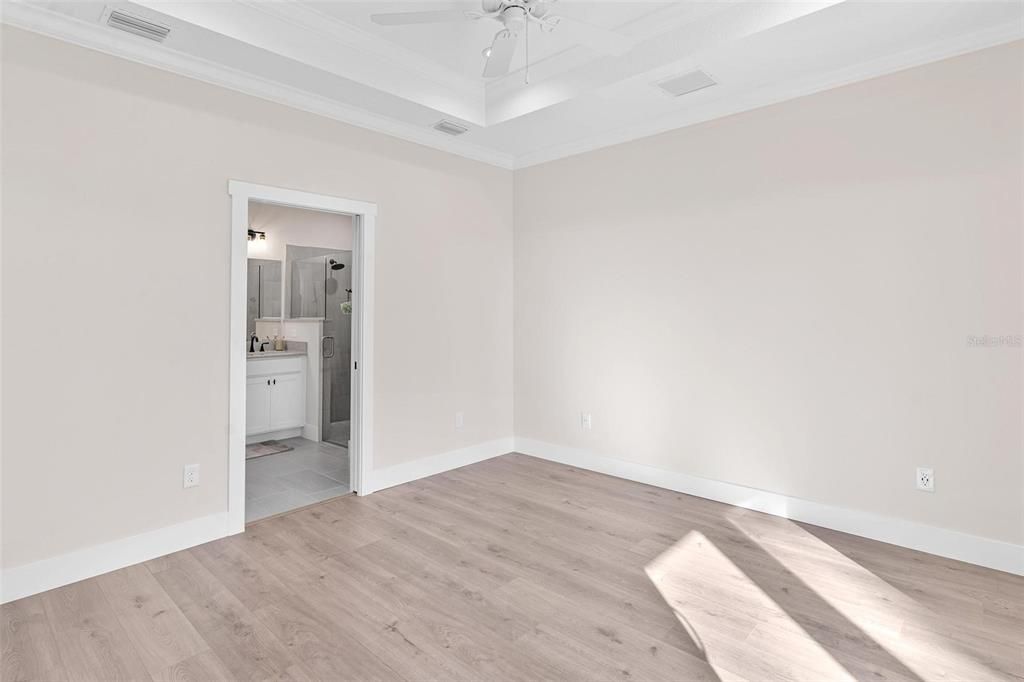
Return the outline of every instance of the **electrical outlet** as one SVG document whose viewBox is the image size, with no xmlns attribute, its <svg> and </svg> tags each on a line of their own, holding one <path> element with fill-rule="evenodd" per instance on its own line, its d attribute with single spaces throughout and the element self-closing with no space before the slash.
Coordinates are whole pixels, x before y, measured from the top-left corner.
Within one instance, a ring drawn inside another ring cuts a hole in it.
<svg viewBox="0 0 1024 682">
<path fill-rule="evenodd" d="M 463 428 L 464 424 L 464 412 L 458 410 L 455 414 L 455 428 L 459 429 Z"/>
<path fill-rule="evenodd" d="M 200 464 L 191 464 L 184 467 L 183 476 L 183 488 L 195 487 L 199 485 L 199 474 Z"/>
<path fill-rule="evenodd" d="M 933 469 L 929 467 L 918 467 L 916 475 L 916 485 L 918 489 L 927 492 L 934 492 L 934 488 L 935 482 Z"/>
<path fill-rule="evenodd" d="M 592 430 L 592 415 L 589 413 L 581 413 L 580 418 L 581 428 L 584 430 Z"/>
</svg>

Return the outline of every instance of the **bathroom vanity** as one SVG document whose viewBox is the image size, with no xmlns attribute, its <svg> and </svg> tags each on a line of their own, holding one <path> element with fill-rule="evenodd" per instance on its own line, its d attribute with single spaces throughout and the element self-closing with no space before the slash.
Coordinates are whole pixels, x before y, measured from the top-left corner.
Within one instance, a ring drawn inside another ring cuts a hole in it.
<svg viewBox="0 0 1024 682">
<path fill-rule="evenodd" d="M 249 353 L 247 360 L 246 435 L 270 438 L 283 438 L 299 435 L 306 420 L 306 350 L 287 350 Z M 260 440 L 263 438 L 253 438 L 249 440 Z"/>
</svg>

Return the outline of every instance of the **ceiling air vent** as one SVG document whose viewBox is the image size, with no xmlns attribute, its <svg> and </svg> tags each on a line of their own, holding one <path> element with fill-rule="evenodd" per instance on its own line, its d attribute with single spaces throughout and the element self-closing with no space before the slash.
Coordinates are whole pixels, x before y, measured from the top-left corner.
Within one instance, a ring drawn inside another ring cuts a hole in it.
<svg viewBox="0 0 1024 682">
<path fill-rule="evenodd" d="M 468 128 L 450 121 L 442 120 L 433 126 L 434 129 L 446 134 L 454 136 L 460 135 L 468 131 Z"/>
<path fill-rule="evenodd" d="M 698 70 L 658 82 L 655 85 L 672 97 L 677 97 L 691 93 L 717 84 L 712 78 L 702 71 Z"/>
<path fill-rule="evenodd" d="M 130 14 L 118 9 L 110 8 L 106 16 L 106 24 L 113 28 L 128 32 L 141 37 L 158 42 L 163 42 L 170 32 L 170 28 Z"/>
</svg>

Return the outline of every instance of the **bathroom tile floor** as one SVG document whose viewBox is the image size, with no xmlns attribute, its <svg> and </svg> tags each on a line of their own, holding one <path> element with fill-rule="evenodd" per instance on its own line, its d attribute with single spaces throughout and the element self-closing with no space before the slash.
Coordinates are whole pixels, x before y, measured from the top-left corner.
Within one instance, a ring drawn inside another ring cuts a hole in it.
<svg viewBox="0 0 1024 682">
<path fill-rule="evenodd" d="M 279 441 L 292 447 L 291 451 L 251 459 L 246 461 L 246 521 L 250 522 L 351 492 L 349 477 L 349 458 L 347 449 L 325 442 L 319 443 L 298 437 Z"/>
</svg>

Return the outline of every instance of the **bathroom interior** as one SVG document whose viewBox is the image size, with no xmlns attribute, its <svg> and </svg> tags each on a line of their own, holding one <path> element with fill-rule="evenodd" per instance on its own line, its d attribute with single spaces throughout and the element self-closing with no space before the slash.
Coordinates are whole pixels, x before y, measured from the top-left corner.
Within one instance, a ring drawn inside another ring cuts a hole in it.
<svg viewBox="0 0 1024 682">
<path fill-rule="evenodd" d="M 353 223 L 350 216 L 251 201 L 249 205 L 247 289 L 246 434 L 246 522 L 252 522 L 351 492 L 350 430 L 351 412 Z"/>
</svg>

